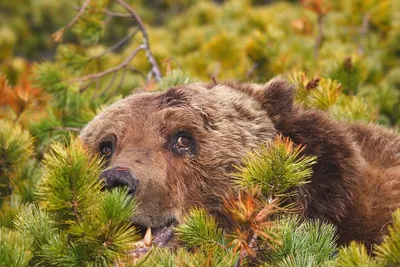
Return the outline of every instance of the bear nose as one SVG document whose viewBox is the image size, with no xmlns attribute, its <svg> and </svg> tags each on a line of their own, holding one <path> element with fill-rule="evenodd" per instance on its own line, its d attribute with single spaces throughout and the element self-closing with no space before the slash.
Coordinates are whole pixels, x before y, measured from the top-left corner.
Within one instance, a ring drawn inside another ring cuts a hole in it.
<svg viewBox="0 0 400 267">
<path fill-rule="evenodd" d="M 126 168 L 117 166 L 103 171 L 100 176 L 100 179 L 104 179 L 104 185 L 105 189 L 110 190 L 117 187 L 127 187 L 128 189 L 128 193 L 133 196 L 136 192 L 139 184 L 139 182 L 130 171 Z"/>
</svg>

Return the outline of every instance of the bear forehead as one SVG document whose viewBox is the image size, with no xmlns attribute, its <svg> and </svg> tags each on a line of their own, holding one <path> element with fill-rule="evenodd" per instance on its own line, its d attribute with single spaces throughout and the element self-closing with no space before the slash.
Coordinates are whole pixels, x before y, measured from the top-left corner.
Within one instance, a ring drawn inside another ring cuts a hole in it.
<svg viewBox="0 0 400 267">
<path fill-rule="evenodd" d="M 134 131 L 143 135 L 137 129 L 144 128 L 148 130 L 161 127 L 165 124 L 170 128 L 177 128 L 187 126 L 200 127 L 200 124 L 209 123 L 210 128 L 213 121 L 223 120 L 225 124 L 230 122 L 236 123 L 240 120 L 245 120 L 254 119 L 267 116 L 262 108 L 261 104 L 247 94 L 228 85 L 214 85 L 210 90 L 206 84 L 191 84 L 183 86 L 176 86 L 164 92 L 134 94 L 118 101 L 105 109 L 99 114 L 82 130 L 81 137 L 87 142 L 98 140 L 107 135 L 118 133 L 122 135 Z"/>
</svg>

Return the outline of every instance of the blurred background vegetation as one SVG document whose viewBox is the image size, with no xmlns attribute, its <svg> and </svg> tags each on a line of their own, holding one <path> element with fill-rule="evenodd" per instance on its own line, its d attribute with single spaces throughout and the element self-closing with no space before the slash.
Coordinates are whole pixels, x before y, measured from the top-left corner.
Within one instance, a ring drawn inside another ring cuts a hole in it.
<svg viewBox="0 0 400 267">
<path fill-rule="evenodd" d="M 396 129 L 400 127 L 400 0 L 301 0 L 297 1 L 251 0 L 68 0 L 1 0 L 0 5 L 0 224 L 0 248 L 13 252 L 0 255 L 21 255 L 8 262 L 20 262 L 19 266 L 54 259 L 51 245 L 45 254 L 31 256 L 32 243 L 23 247 L 21 234 L 13 230 L 15 220 L 39 218 L 48 218 L 41 210 L 27 209 L 25 205 L 40 202 L 36 194 L 38 182 L 43 175 L 42 160 L 54 140 L 64 141 L 73 136 L 105 106 L 133 92 L 164 90 L 173 85 L 198 81 L 212 82 L 232 79 L 262 83 L 277 75 L 284 75 L 297 86 L 297 101 L 306 108 L 322 109 L 335 119 L 346 121 L 363 121 L 382 124 Z M 362 247 L 353 245 L 340 251 L 340 257 L 333 266 L 377 266 Z M 294 262 L 281 266 L 302 266 L 316 261 L 314 248 L 306 257 L 294 258 Z M 114 262 L 123 244 L 100 260 Z M 331 245 L 333 230 L 329 230 L 326 244 L 332 253 L 324 261 L 338 253 Z M 92 228 L 93 239 L 100 243 L 91 243 L 84 249 L 101 247 L 101 238 Z M 94 262 L 98 261 L 76 255 L 76 263 L 67 265 L 82 266 L 83 261 Z M 380 248 L 382 259 L 394 251 L 388 238 L 388 249 Z M 49 232 L 48 225 L 39 224 L 31 233 Z M 179 256 L 192 260 L 194 256 L 181 250 Z M 396 264 L 400 262 L 397 252 L 395 259 L 385 261 Z M 393 245 L 400 240 L 393 229 Z M 208 253 L 195 256 L 201 263 Z M 167 260 L 173 259 L 160 252 L 153 260 L 163 254 Z M 58 152 L 65 156 L 65 152 L 57 145 Z M 52 239 L 56 247 L 61 248 L 57 240 Z M 72 234 L 72 240 L 83 241 Z M 12 253 L 19 248 L 21 253 Z M 60 239 L 67 237 L 60 233 Z"/>
<path fill-rule="evenodd" d="M 321 77 L 337 80 L 340 84 L 340 91 L 350 96 L 360 96 L 360 101 L 369 107 L 364 110 L 374 113 L 371 118 L 380 123 L 393 126 L 400 124 L 400 63 L 400 2 L 393 0 L 370 0 L 334 1 L 312 0 L 290 1 L 236 0 L 219 1 L 169 0 L 128 0 L 128 4 L 140 15 L 148 32 L 151 51 L 159 65 L 163 76 L 170 74 L 176 83 L 192 80 L 210 81 L 212 76 L 219 80 L 232 79 L 264 82 L 276 75 L 291 75 L 302 71 L 307 78 Z M 21 116 L 20 121 L 25 124 L 24 117 L 39 120 L 43 117 L 50 118 L 42 112 L 47 109 L 52 94 L 63 91 L 54 79 L 59 79 L 70 92 L 70 98 L 76 101 L 73 90 L 87 86 L 96 103 L 70 117 L 66 116 L 57 126 L 80 127 L 93 116 L 92 111 L 101 103 L 108 103 L 112 97 L 128 94 L 137 89 L 153 90 L 165 87 L 169 82 L 154 84 L 144 78 L 151 67 L 143 51 L 139 52 L 122 72 L 117 72 L 114 83 L 105 92 L 101 91 L 113 80 L 112 75 L 107 75 L 86 86 L 70 78 L 80 77 L 108 69 L 121 63 L 141 42 L 141 35 L 134 32 L 137 26 L 124 8 L 115 1 L 103 0 L 91 1 L 84 13 L 70 28 L 54 33 L 69 23 L 85 1 L 58 0 L 12 1 L 6 0 L 0 3 L 0 69 L 3 92 L 6 83 L 13 91 L 28 94 L 27 107 L 14 107 L 10 100 L 1 100 L 1 116 Z M 125 42 L 112 51 L 106 50 L 125 38 Z M 7 106 L 12 108 L 14 112 L 8 113 Z"/>
</svg>

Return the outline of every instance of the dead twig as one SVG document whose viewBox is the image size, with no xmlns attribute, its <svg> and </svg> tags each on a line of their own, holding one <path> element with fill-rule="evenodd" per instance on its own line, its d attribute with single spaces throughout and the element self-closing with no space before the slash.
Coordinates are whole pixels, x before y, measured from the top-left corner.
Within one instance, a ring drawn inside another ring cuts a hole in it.
<svg viewBox="0 0 400 267">
<path fill-rule="evenodd" d="M 133 32 L 126 36 L 122 39 L 112 46 L 108 48 L 101 53 L 97 55 L 92 57 L 91 59 L 94 59 L 99 58 L 110 52 L 115 51 L 113 50 L 117 49 L 123 45 L 127 42 L 138 33 L 139 29 L 140 28 L 136 28 Z"/>
<path fill-rule="evenodd" d="M 110 89 L 114 85 L 116 77 L 116 73 L 121 70 L 123 71 L 119 84 L 121 87 L 125 79 L 125 75 L 129 64 L 133 59 L 141 50 L 145 50 L 146 57 L 151 65 L 151 69 L 147 75 L 144 75 L 140 72 L 136 71 L 134 72 L 141 74 L 146 80 L 148 84 L 151 80 L 153 76 L 157 82 L 161 80 L 161 73 L 158 65 L 150 49 L 149 38 L 148 34 L 141 19 L 137 14 L 134 9 L 127 4 L 124 0 L 113 0 L 118 4 L 122 6 L 128 13 L 118 13 L 107 10 L 104 11 L 110 21 L 113 17 L 133 18 L 138 27 L 133 31 L 113 45 L 97 55 L 90 58 L 91 60 L 99 58 L 119 48 L 128 42 L 140 31 L 142 34 L 143 39 L 142 44 L 137 47 L 123 62 L 116 66 L 97 73 L 93 73 L 82 77 L 74 78 L 67 81 L 72 82 L 80 82 L 81 84 L 79 91 L 82 92 L 86 91 L 95 81 L 97 89 L 100 85 L 100 79 L 105 76 L 114 73 L 114 75 L 106 87 L 101 91 L 100 95 L 102 95 Z M 55 33 L 55 38 L 60 39 L 64 31 L 73 25 L 84 13 L 91 0 L 86 0 L 82 6 L 82 7 L 75 9 L 79 10 L 75 17 L 64 27 Z"/>
<path fill-rule="evenodd" d="M 91 0 L 86 0 L 81 7 L 78 12 L 70 22 L 65 26 L 56 31 L 52 36 L 56 42 L 58 42 L 62 40 L 62 37 L 65 31 L 66 30 L 73 26 L 83 14 L 89 4 Z"/>
<path fill-rule="evenodd" d="M 139 28 L 142 33 L 143 37 L 143 41 L 144 49 L 146 52 L 146 56 L 148 60 L 152 66 L 150 78 L 154 74 L 155 79 L 158 81 L 162 80 L 161 79 L 161 73 L 159 69 L 158 65 L 150 49 L 148 34 L 141 19 L 140 18 L 137 14 L 125 1 L 121 0 L 114 0 L 117 2 L 125 8 L 128 12 L 134 18 L 137 23 Z"/>
<path fill-rule="evenodd" d="M 214 84 L 217 85 L 218 83 L 218 82 L 215 76 L 212 75 L 211 78 Z"/>
<path fill-rule="evenodd" d="M 140 50 L 144 50 L 144 45 L 139 45 L 123 62 L 116 66 L 98 73 L 96 73 L 88 75 L 74 79 L 70 80 L 71 82 L 75 81 L 79 81 L 83 82 L 88 80 L 97 79 L 98 79 L 111 73 L 116 72 L 126 67 L 136 55 Z M 81 87 L 80 92 L 83 92 Z"/>
<path fill-rule="evenodd" d="M 103 89 L 99 95 L 99 96 L 103 95 L 111 88 L 115 81 L 117 74 L 117 72 L 114 72 L 112 77 L 110 81 L 107 86 Z"/>
</svg>

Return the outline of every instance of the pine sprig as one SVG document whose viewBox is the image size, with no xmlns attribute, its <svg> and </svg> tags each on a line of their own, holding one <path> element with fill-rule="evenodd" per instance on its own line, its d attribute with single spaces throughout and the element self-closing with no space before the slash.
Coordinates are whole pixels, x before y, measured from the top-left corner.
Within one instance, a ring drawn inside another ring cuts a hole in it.
<svg viewBox="0 0 400 267">
<path fill-rule="evenodd" d="M 102 186 L 99 180 L 101 167 L 101 160 L 89 154 L 84 148 L 80 142 L 73 139 L 67 148 L 59 142 L 55 142 L 51 148 L 51 152 L 44 156 L 43 176 L 39 186 L 38 195 L 42 206 L 47 210 L 53 213 L 61 224 L 69 225 L 74 222 L 83 220 L 83 217 L 96 211 L 99 207 L 99 200 L 101 196 L 100 190 Z"/>
<path fill-rule="evenodd" d="M 287 192 L 294 187 L 307 183 L 312 173 L 312 165 L 316 163 L 316 157 L 300 155 L 304 148 L 300 146 L 296 146 L 287 138 L 278 137 L 275 141 L 270 144 L 264 145 L 244 158 L 242 166 L 237 167 L 238 172 L 235 181 L 238 186 L 243 189 L 260 188 L 264 195 L 271 198 L 284 196 L 292 193 Z"/>
<path fill-rule="evenodd" d="M 226 242 L 225 238 L 224 240 L 222 229 L 218 227 L 218 225 L 214 218 L 207 214 L 204 209 L 194 209 L 188 213 L 188 215 L 184 217 L 182 224 L 179 225 L 176 230 L 176 233 L 180 240 L 184 242 L 187 247 L 205 246 L 211 244 L 215 245 L 216 244 L 223 246 Z"/>
<path fill-rule="evenodd" d="M 338 258 L 336 262 L 332 263 L 332 266 L 339 267 L 351 267 L 366 266 L 371 267 L 386 266 L 371 258 L 368 253 L 364 245 L 353 241 L 347 247 L 342 247 L 339 251 Z"/>
<path fill-rule="evenodd" d="M 31 239 L 33 243 L 32 244 L 31 248 L 33 252 L 40 251 L 42 246 L 48 243 L 48 241 L 57 231 L 56 224 L 47 212 L 43 211 L 42 209 L 35 205 L 32 204 L 27 206 L 19 213 L 14 222 L 15 226 L 19 233 L 26 237 Z"/>
<path fill-rule="evenodd" d="M 297 262 L 312 262 L 320 264 L 334 258 L 337 249 L 335 239 L 336 241 L 335 233 L 336 229 L 333 225 L 327 224 L 317 221 L 309 221 L 301 222 L 301 220 L 298 216 L 290 215 L 282 218 L 276 221 L 274 225 L 266 231 L 274 237 L 282 242 L 270 247 L 266 250 L 265 255 L 269 263 L 273 266 L 286 266 L 285 263 L 292 267 Z M 308 266 L 306 265 L 298 265 L 301 266 Z"/>
<path fill-rule="evenodd" d="M 10 194 L 12 189 L 12 182 L 10 178 L 18 176 L 29 158 L 33 156 L 33 139 L 28 131 L 24 130 L 17 124 L 4 120 L 0 120 L 0 208 Z"/>
<path fill-rule="evenodd" d="M 17 231 L 12 230 L 8 228 L 0 227 L 0 261 L 2 266 L 8 266 L 23 267 L 28 266 L 31 259 L 33 255 L 31 250 L 31 246 L 32 240 L 29 236 L 26 236 Z"/>
<path fill-rule="evenodd" d="M 130 221 L 136 208 L 136 203 L 128 194 L 126 189 L 119 189 L 101 192 L 102 185 L 99 179 L 102 162 L 98 157 L 90 154 L 77 139 L 72 139 L 67 145 L 57 142 L 53 144 L 50 152 L 44 156 L 43 165 L 43 176 L 39 186 L 38 194 L 41 206 L 54 218 L 54 223 L 57 227 L 57 231 L 43 243 L 37 253 L 38 260 L 42 265 L 67 266 L 97 266 L 101 265 L 108 266 L 112 265 L 117 259 L 124 258 L 127 251 L 133 248 L 133 243 L 138 240 L 135 228 L 131 225 Z"/>
</svg>

